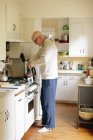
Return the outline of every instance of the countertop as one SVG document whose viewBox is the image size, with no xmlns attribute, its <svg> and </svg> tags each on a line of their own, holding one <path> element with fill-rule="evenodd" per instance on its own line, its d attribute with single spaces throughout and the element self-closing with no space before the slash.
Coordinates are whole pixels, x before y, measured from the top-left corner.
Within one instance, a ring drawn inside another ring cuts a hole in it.
<svg viewBox="0 0 93 140">
<path fill-rule="evenodd" d="M 86 84 L 85 83 L 84 78 L 81 78 L 78 85 L 80 88 L 80 86 L 83 87 L 93 87 L 93 84 L 90 85 Z"/>
<path fill-rule="evenodd" d="M 0 87 L 4 86 L 9 85 L 9 82 L 1 82 L 0 80 Z"/>
<path fill-rule="evenodd" d="M 12 94 L 16 95 L 17 94 L 25 90 L 25 84 L 21 84 L 20 86 L 15 86 L 14 84 L 10 84 L 6 85 L 7 84 L 3 85 L 0 89 L 0 99 L 6 96 L 10 96 Z"/>
<path fill-rule="evenodd" d="M 59 69 L 58 71 L 58 75 L 61 76 L 62 75 L 63 77 L 63 75 L 67 76 L 71 75 L 69 76 L 82 76 L 83 72 L 82 70 L 63 70 Z"/>
<path fill-rule="evenodd" d="M 81 70 L 63 70 L 59 69 L 58 71 L 59 75 L 61 73 L 73 73 L 71 74 L 75 73 L 78 74 L 82 74 L 83 71 Z"/>
</svg>

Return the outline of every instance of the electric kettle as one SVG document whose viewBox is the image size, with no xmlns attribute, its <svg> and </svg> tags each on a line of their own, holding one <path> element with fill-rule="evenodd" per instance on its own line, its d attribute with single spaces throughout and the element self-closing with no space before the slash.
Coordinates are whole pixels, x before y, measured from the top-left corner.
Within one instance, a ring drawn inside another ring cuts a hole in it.
<svg viewBox="0 0 93 140">
<path fill-rule="evenodd" d="M 4 70 L 0 77 L 0 81 L 7 81 L 8 80 L 8 76 L 6 75 L 5 70 Z"/>
<path fill-rule="evenodd" d="M 31 79 L 35 80 L 36 71 L 34 67 L 28 68 L 27 66 L 27 79 Z"/>
</svg>

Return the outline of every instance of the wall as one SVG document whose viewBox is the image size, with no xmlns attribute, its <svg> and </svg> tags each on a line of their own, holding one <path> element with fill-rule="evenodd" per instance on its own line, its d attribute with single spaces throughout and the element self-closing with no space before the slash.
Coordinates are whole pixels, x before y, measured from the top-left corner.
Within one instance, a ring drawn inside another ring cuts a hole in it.
<svg viewBox="0 0 93 140">
<path fill-rule="evenodd" d="M 29 0 L 24 1 L 24 0 L 20 2 L 21 8 L 21 15 L 24 17 L 92 17 L 93 15 L 93 0 L 46 0 L 48 1 L 42 0 L 31 0 L 27 1 Z"/>
<path fill-rule="evenodd" d="M 77 70 L 78 68 L 78 64 L 79 64 L 83 65 L 83 69 L 86 70 L 88 68 L 89 64 L 89 63 L 91 60 L 91 58 L 84 57 L 80 58 L 74 57 L 58 57 L 58 66 L 61 67 L 59 66 L 61 61 L 68 62 L 72 61 L 73 63 L 73 69 Z"/>
<path fill-rule="evenodd" d="M 23 62 L 22 61 L 20 58 L 11 58 L 12 62 L 12 65 L 8 65 L 8 77 L 24 77 L 25 73 L 25 63 Z"/>
<path fill-rule="evenodd" d="M 50 18 L 58 18 L 62 17 L 60 18 L 76 17 L 93 17 L 93 0 L 46 0 L 48 1 L 42 0 L 25 0 L 27 1 L 21 0 L 20 4 L 21 8 L 21 16 L 23 17 L 30 18 L 28 17 L 33 17 Z M 83 64 L 88 65 L 90 58 L 61 58 L 66 61 L 73 60 L 74 65 L 77 66 L 79 64 Z"/>
</svg>

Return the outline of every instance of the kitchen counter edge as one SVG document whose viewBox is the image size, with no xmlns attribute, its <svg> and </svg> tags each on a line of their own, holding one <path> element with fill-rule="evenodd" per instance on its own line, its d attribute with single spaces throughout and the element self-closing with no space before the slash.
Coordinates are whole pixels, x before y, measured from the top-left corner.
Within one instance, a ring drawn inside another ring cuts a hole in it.
<svg viewBox="0 0 93 140">
<path fill-rule="evenodd" d="M 93 84 L 90 85 L 86 84 L 85 83 L 84 78 L 81 78 L 78 85 L 80 87 L 93 87 Z"/>
<path fill-rule="evenodd" d="M 17 89 L 7 89 L 7 92 L 3 92 L 5 93 L 1 92 L 0 95 L 0 99 L 1 101 L 3 97 L 7 97 L 12 95 L 11 94 L 15 96 L 16 95 L 20 93 L 25 90 L 25 85 L 24 84 L 22 85 Z M 1 87 L 1 89 L 2 89 L 2 88 Z"/>
</svg>

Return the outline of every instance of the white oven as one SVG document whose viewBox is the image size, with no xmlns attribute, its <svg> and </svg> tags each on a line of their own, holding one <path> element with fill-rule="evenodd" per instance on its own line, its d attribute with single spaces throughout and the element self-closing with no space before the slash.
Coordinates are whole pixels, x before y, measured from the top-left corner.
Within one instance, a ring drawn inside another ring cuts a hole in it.
<svg viewBox="0 0 93 140">
<path fill-rule="evenodd" d="M 39 120 L 40 121 L 42 118 L 42 111 L 40 98 L 41 94 L 42 81 L 41 74 L 41 67 L 39 65 L 35 65 L 36 73 L 36 75 L 35 80 L 37 84 L 38 82 L 38 86 L 39 85 L 37 90 L 38 92 L 37 96 L 35 96 L 35 118 L 37 125 Z"/>
<path fill-rule="evenodd" d="M 25 110 L 25 133 L 35 121 L 36 124 L 37 123 L 42 119 L 42 111 L 40 97 L 41 91 L 41 87 L 42 83 L 40 71 L 41 71 L 39 66 L 37 66 L 39 65 L 35 66 L 36 71 L 35 82 L 36 85 L 30 86 L 28 81 L 28 85 L 26 87 L 26 98 L 25 105 L 26 103 L 25 107 L 26 105 Z M 35 88 L 36 90 L 36 92 L 32 93 L 32 92 Z M 35 93 L 37 92 L 38 94 Z M 36 88 L 37 86 L 37 90 Z"/>
<path fill-rule="evenodd" d="M 37 93 L 37 86 L 35 85 L 30 87 L 29 86 L 27 93 L 26 92 L 25 103 L 25 132 L 28 130 L 35 121 L 35 110 L 34 105 L 35 107 L 34 102 L 34 98 Z"/>
</svg>

